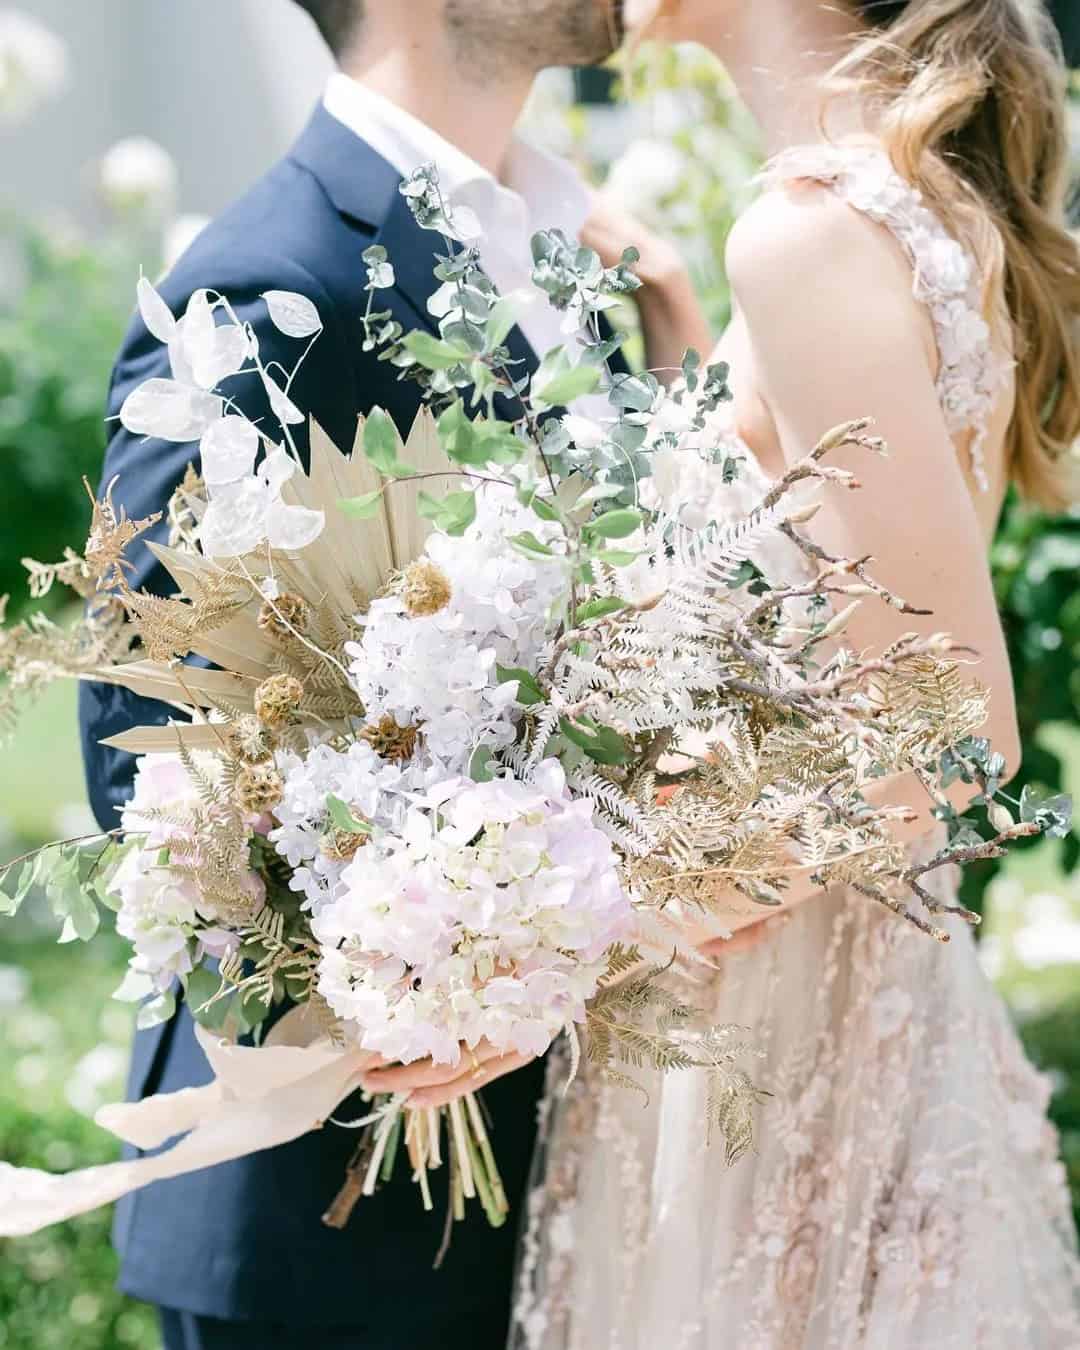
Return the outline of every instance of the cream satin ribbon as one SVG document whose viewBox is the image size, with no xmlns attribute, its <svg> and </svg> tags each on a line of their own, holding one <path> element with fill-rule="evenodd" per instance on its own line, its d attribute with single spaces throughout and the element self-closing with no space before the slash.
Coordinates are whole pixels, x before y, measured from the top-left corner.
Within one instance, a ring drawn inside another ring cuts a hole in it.
<svg viewBox="0 0 1080 1350">
<path fill-rule="evenodd" d="M 0 1163 L 0 1237 L 23 1236 L 107 1204 L 151 1182 L 192 1172 L 289 1142 L 323 1126 L 333 1111 L 359 1084 L 360 1075 L 375 1058 L 366 1051 L 336 1047 L 315 1027 L 304 1008 L 293 1009 L 280 1020 L 260 1047 L 245 1047 L 197 1026 L 196 1035 L 216 1077 L 209 1085 L 149 1097 L 139 1102 L 105 1105 L 95 1115 L 96 1124 L 145 1151 L 179 1135 L 185 1136 L 162 1154 L 56 1174 Z"/>
</svg>

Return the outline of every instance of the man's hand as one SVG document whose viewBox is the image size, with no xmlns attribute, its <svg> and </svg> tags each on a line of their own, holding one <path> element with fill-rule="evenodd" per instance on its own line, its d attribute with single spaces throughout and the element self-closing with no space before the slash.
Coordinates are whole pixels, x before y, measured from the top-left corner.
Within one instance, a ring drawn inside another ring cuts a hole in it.
<svg viewBox="0 0 1080 1350">
<path fill-rule="evenodd" d="M 472 1050 L 463 1045 L 461 1059 L 457 1065 L 436 1064 L 430 1059 L 365 1072 L 361 1081 L 365 1090 L 375 1094 L 408 1094 L 408 1107 L 413 1108 L 437 1108 L 483 1088 L 492 1082 L 529 1064 L 536 1057 L 515 1053 L 503 1053 L 486 1042 L 482 1042 Z"/>
</svg>

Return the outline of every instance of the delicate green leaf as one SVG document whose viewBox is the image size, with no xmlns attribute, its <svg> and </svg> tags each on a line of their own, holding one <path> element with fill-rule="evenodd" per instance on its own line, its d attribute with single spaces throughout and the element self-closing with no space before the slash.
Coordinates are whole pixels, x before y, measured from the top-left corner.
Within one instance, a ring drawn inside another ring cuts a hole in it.
<svg viewBox="0 0 1080 1350">
<path fill-rule="evenodd" d="M 150 999 L 140 1007 L 136 1019 L 136 1027 L 140 1030 L 148 1029 L 166 1022 L 172 1017 L 176 1009 L 176 995 L 172 990 L 168 990 Z"/>
<path fill-rule="evenodd" d="M 377 407 L 370 412 L 365 421 L 362 444 L 365 455 L 375 468 L 387 476 L 402 476 L 410 471 L 398 459 L 401 441 L 393 421 L 385 411 Z"/>
<path fill-rule="evenodd" d="M 411 357 L 419 364 L 432 371 L 448 370 L 469 360 L 471 353 L 434 337 L 428 333 L 414 330 L 405 337 L 402 344 Z"/>
<path fill-rule="evenodd" d="M 563 735 L 596 762 L 608 765 L 625 764 L 629 759 L 629 752 L 625 739 L 612 729 L 600 726 L 590 719 L 582 717 L 572 722 L 567 718 L 560 719 L 560 728 Z"/>
<path fill-rule="evenodd" d="M 540 497 L 538 487 L 521 485 L 517 491 L 518 500 L 525 506 L 531 508 L 538 517 L 546 523 L 558 522 L 559 518 L 558 510 L 549 499 Z"/>
<path fill-rule="evenodd" d="M 592 560 L 615 568 L 627 566 L 634 562 L 641 555 L 637 552 L 624 550 L 604 550 L 594 552 Z"/>
<path fill-rule="evenodd" d="M 606 539 L 621 539 L 633 534 L 642 524 L 643 517 L 641 511 L 631 508 L 616 508 L 601 515 L 586 527 L 590 535 Z"/>
<path fill-rule="evenodd" d="M 78 855 L 74 853 L 63 856 L 51 870 L 46 886 L 46 893 L 54 915 L 63 922 L 59 942 L 64 943 L 76 940 L 88 941 L 94 937 L 100 924 L 100 916 L 95 900 L 80 880 Z"/>
<path fill-rule="evenodd" d="M 574 618 L 574 625 L 578 626 L 591 620 L 609 615 L 625 608 L 627 602 L 617 597 L 601 597 L 582 605 L 577 611 Z"/>
<path fill-rule="evenodd" d="M 218 999 L 209 1009 L 205 1006 L 218 994 L 222 987 L 222 981 L 220 975 L 204 966 L 198 966 L 188 975 L 185 982 L 185 1001 L 194 1018 L 199 1024 L 215 1030 L 220 1028 L 228 1011 L 229 998 Z"/>
<path fill-rule="evenodd" d="M 495 776 L 491 766 L 494 752 L 490 746 L 480 745 L 475 750 L 470 760 L 469 769 L 469 775 L 472 781 L 479 783 L 491 781 Z"/>
<path fill-rule="evenodd" d="M 1020 802 L 1020 820 L 1027 823 L 1035 822 L 1046 835 L 1052 838 L 1065 838 L 1070 833 L 1073 807 L 1072 797 L 1067 794 L 1045 795 L 1028 783 L 1023 789 Z"/>
<path fill-rule="evenodd" d="M 544 544 L 530 531 L 525 531 L 517 535 L 509 538 L 508 542 L 526 557 L 535 558 L 539 557 L 546 558 L 555 556 L 553 550 L 548 546 Z"/>
<path fill-rule="evenodd" d="M 342 498 L 338 500 L 338 505 L 341 511 L 350 518 L 364 520 L 376 517 L 380 512 L 383 493 L 383 489 L 378 489 L 352 498 Z"/>
<path fill-rule="evenodd" d="M 651 410 L 660 386 L 655 378 L 650 375 L 643 376 L 634 374 L 620 373 L 613 378 L 609 394 L 609 400 L 613 406 L 632 412 L 645 413 Z"/>
<path fill-rule="evenodd" d="M 422 491 L 418 493 L 417 506 L 418 514 L 423 518 L 432 520 L 438 529 L 451 536 L 461 536 L 476 518 L 476 497 L 474 491 L 464 490 L 447 494 L 444 498 L 438 499 Z"/>
<path fill-rule="evenodd" d="M 517 701 L 523 705 L 528 706 L 545 701 L 545 696 L 534 674 L 526 669 L 496 666 L 497 676 L 500 683 L 516 681 L 518 685 Z"/>
<path fill-rule="evenodd" d="M 539 407 L 559 407 L 566 406 L 579 397 L 589 394 L 597 388 L 601 379 L 601 369 L 595 365 L 579 365 L 556 376 L 539 388 L 534 385 L 532 392 L 533 401 Z"/>
<path fill-rule="evenodd" d="M 328 813 L 332 822 L 336 828 L 353 834 L 369 835 L 371 831 L 371 825 L 355 816 L 347 804 L 334 794 L 328 794 L 326 801 Z"/>
<path fill-rule="evenodd" d="M 518 303 L 511 297 L 507 296 L 500 299 L 493 307 L 488 318 L 486 328 L 488 350 L 490 351 L 502 345 L 518 320 Z"/>
</svg>

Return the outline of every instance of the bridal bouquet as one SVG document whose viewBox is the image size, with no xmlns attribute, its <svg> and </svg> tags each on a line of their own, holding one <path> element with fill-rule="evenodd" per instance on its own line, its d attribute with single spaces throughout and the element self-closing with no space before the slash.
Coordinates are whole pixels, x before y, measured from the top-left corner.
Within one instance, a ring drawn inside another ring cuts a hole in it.
<svg viewBox="0 0 1080 1350">
<path fill-rule="evenodd" d="M 907 636 L 872 658 L 846 648 L 842 633 L 857 603 L 907 604 L 875 583 L 862 561 L 831 557 L 806 539 L 807 485 L 854 485 L 827 457 L 845 444 L 883 451 L 858 421 L 831 433 L 775 485 L 759 484 L 725 427 L 726 371 L 689 353 L 674 393 L 647 374 L 613 374 L 598 315 L 636 287 L 631 251 L 615 269 L 553 231 L 534 240 L 535 284 L 566 317 L 567 344 L 547 354 L 530 379 L 504 346 L 520 300 L 497 295 L 430 169 L 402 185 L 420 223 L 444 235 L 432 308 L 441 333 L 403 333 L 378 306 L 378 291 L 394 284 L 392 259 L 370 248 L 365 341 L 424 388 L 424 405 L 406 439 L 379 409 L 359 421 L 355 446 L 339 449 L 311 422 L 308 456 L 297 453 L 290 373 L 263 365 L 254 331 L 238 322 L 226 295 L 199 291 L 178 319 L 144 279 L 138 299 L 147 330 L 168 347 L 173 378 L 150 380 L 128 398 L 120 418 L 131 433 L 200 444 L 200 460 L 169 504 L 170 543 L 150 546 L 178 587 L 168 599 L 130 588 L 124 552 L 159 519 L 129 520 L 108 492 L 96 503 L 86 548 L 53 565 L 28 564 L 35 595 L 64 583 L 87 601 L 83 621 L 64 629 L 38 617 L 0 634 L 7 709 L 55 675 L 111 682 L 170 705 L 168 724 L 132 728 L 109 743 L 140 756 L 133 794 L 115 833 L 53 845 L 0 871 L 0 912 L 13 912 L 35 883 L 44 886 L 67 939 L 92 939 L 104 904 L 133 952 L 119 997 L 140 1002 L 139 1025 L 171 1017 L 180 986 L 219 1079 L 213 1088 L 104 1111 L 101 1122 L 144 1147 L 190 1130 L 169 1153 L 101 1170 L 100 1184 L 0 1170 L 1 1231 L 27 1231 L 150 1180 L 273 1144 L 320 1125 L 355 1087 L 366 1056 L 467 1064 L 488 1051 L 540 1055 L 564 1032 L 597 1069 L 630 1084 L 636 1067 L 710 1074 L 709 1112 L 733 1158 L 748 1145 L 755 1093 L 732 1028 L 707 1027 L 663 977 L 691 920 L 777 906 L 794 874 L 846 884 L 944 941 L 924 874 L 955 861 L 997 854 L 1012 836 L 1062 828 L 1066 803 L 1022 800 L 1019 821 L 996 799 L 1003 763 L 975 733 L 985 718 L 985 694 L 967 681 L 947 638 Z M 432 1171 L 446 1163 L 452 1212 L 476 1195 L 495 1224 L 507 1210 L 484 1113 L 471 1095 L 443 1110 L 412 1110 L 400 1096 L 371 1102 L 349 1177 L 326 1219 L 336 1224 L 404 1158 L 430 1208 Z M 888 828 L 899 812 L 865 797 L 878 778 L 916 771 L 952 838 L 933 859 L 913 865 Z M 322 331 L 317 309 L 301 295 L 269 292 L 269 319 L 304 352 Z M 997 834 L 984 841 L 953 816 L 941 789 L 957 775 L 979 786 Z M 279 429 L 247 421 L 227 392 L 237 376 L 262 381 Z M 791 553 L 790 576 L 769 576 L 754 562 L 763 540 L 780 535 Z M 595 419 L 566 408 L 603 394 L 607 413 Z"/>
</svg>

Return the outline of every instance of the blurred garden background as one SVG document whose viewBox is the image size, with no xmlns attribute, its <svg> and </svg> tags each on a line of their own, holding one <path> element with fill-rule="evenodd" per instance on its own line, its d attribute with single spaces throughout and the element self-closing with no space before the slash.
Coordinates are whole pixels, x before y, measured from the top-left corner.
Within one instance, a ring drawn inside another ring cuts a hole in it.
<svg viewBox="0 0 1080 1350">
<path fill-rule="evenodd" d="M 18 8 L 0 7 L 0 325 L 0 593 L 9 593 L 8 618 L 25 612 L 24 556 L 52 560 L 84 537 L 89 505 L 79 477 L 96 483 L 105 437 L 102 412 L 109 371 L 141 269 L 152 275 L 168 265 L 209 215 L 246 186 L 286 147 L 318 94 L 329 60 L 289 0 L 243 0 L 224 11 L 216 0 L 187 0 L 180 15 L 170 0 L 80 0 L 27 0 Z M 718 330 L 728 314 L 721 256 L 730 222 L 752 195 L 757 156 L 752 128 L 731 100 L 723 75 L 701 52 L 642 50 L 628 72 L 553 73 L 539 84 L 528 118 L 534 136 L 577 161 L 636 214 L 681 242 Z M 90 1119 L 97 1106 L 121 1093 L 133 1018 L 130 1007 L 109 999 L 124 970 L 121 945 L 59 946 L 46 896 L 0 929 L 0 1159 L 58 1170 L 110 1159 L 113 1147 Z M 983 910 L 982 960 L 1009 1000 L 1033 1058 L 1054 1078 L 1054 1110 L 1080 1206 L 1080 837 L 1075 835 L 1018 851 L 1003 870 L 972 871 L 966 882 L 969 902 Z M 1011 502 L 994 546 L 994 575 L 1013 657 L 1026 751 L 1021 782 L 1080 792 L 1080 511 L 1055 521 Z M 151 1313 L 115 1294 L 107 1215 L 96 1215 L 0 1248 L 0 1350 L 156 1350 L 158 1333 Z M 0 750 L 0 860 L 89 826 L 76 740 L 74 691 L 59 686 L 35 705 Z M 236 81 L 217 81 L 208 51 L 244 50 Z"/>
</svg>

